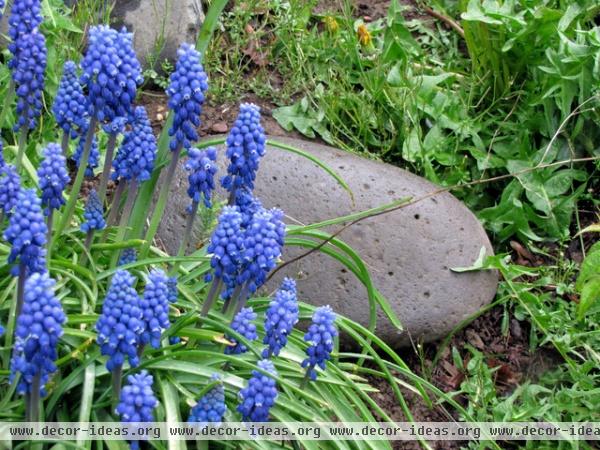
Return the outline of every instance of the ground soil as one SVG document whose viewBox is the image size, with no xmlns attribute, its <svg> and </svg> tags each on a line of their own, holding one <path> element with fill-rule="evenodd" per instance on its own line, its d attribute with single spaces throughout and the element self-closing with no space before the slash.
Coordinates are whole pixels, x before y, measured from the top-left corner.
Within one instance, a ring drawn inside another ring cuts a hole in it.
<svg viewBox="0 0 600 450">
<path fill-rule="evenodd" d="M 444 392 L 458 391 L 465 375 L 454 365 L 451 353 L 452 348 L 458 349 L 466 365 L 469 358 L 468 345 L 486 354 L 489 367 L 497 367 L 495 383 L 498 392 L 508 394 L 524 380 L 535 379 L 543 372 L 561 362 L 551 350 L 530 353 L 528 340 L 529 332 L 528 324 L 510 317 L 507 333 L 502 333 L 502 324 L 505 312 L 503 307 L 495 307 L 475 320 L 452 337 L 442 350 L 440 342 L 425 345 L 419 353 L 414 349 L 405 350 L 401 355 L 412 370 L 426 377 Z M 203 109 L 202 124 L 199 130 L 201 137 L 226 134 L 235 119 L 239 105 L 234 103 L 216 103 L 209 98 Z M 429 408 L 415 395 L 405 389 L 406 398 L 415 421 L 445 421 L 459 418 L 441 406 Z M 381 391 L 373 397 L 395 421 L 407 420 L 387 381 L 372 377 L 369 381 Z M 141 103 L 147 108 L 150 119 L 157 132 L 164 124 L 167 113 L 165 94 L 148 91 L 141 95 Z M 270 113 L 277 106 L 250 93 L 242 93 L 239 102 L 254 102 L 262 108 L 265 129 L 268 135 L 302 137 L 295 133 L 288 133 L 280 127 Z M 355 0 L 355 15 L 367 21 L 385 17 L 390 0 Z M 515 242 L 512 245 L 514 261 L 520 264 L 534 266 L 546 263 L 523 248 L 522 244 Z M 319 15 L 340 11 L 340 0 L 322 0 L 314 11 Z M 576 239 L 568 249 L 568 256 L 579 263 L 582 254 L 580 241 Z M 435 449 L 449 449 L 460 448 L 463 442 L 430 442 Z M 411 0 L 404 0 L 403 4 L 407 5 L 407 16 L 411 18 L 422 14 Z M 416 442 L 396 442 L 393 448 L 406 449 L 420 448 Z M 439 351 L 441 352 L 434 367 L 433 361 Z M 464 398 L 457 396 L 457 401 L 464 402 Z"/>
</svg>

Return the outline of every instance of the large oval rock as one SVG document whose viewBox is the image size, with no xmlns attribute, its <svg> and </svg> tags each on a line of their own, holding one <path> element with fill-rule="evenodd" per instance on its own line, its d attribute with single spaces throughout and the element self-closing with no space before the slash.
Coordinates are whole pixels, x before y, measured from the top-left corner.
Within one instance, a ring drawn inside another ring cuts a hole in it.
<svg viewBox="0 0 600 450">
<path fill-rule="evenodd" d="M 375 286 L 388 299 L 406 330 L 399 332 L 382 313 L 378 312 L 377 334 L 394 347 L 409 345 L 411 339 L 431 341 L 444 336 L 460 323 L 493 299 L 497 286 L 497 275 L 492 272 L 455 273 L 450 268 L 471 266 L 476 260 L 483 246 L 489 255 L 493 252 L 486 233 L 474 215 L 459 200 L 447 193 L 441 193 L 397 211 L 365 220 L 344 231 L 340 237 L 358 252 L 367 264 Z M 311 142 L 277 138 L 317 156 L 342 176 L 354 193 L 354 205 L 346 191 L 318 166 L 301 156 L 269 146 L 260 166 L 255 192 L 265 207 L 279 207 L 285 211 L 289 223 L 308 224 L 346 215 L 378 206 L 409 196 L 417 198 L 435 191 L 437 187 L 426 180 L 399 168 Z M 369 311 L 366 289 L 344 266 L 324 254 L 314 253 L 281 271 L 275 278 L 276 284 L 284 274 L 297 278 L 300 298 L 315 305 L 330 304 L 337 312 L 363 324 L 368 324 Z M 158 235 L 172 255 L 176 251 L 185 221 L 184 209 L 190 202 L 186 194 L 187 178 L 181 167 Z M 283 259 L 287 260 L 307 250 L 289 247 L 285 249 Z M 220 175 L 224 173 L 227 162 L 223 152 L 219 152 Z M 226 198 L 222 190 L 218 196 Z"/>
<path fill-rule="evenodd" d="M 149 58 L 155 57 L 159 65 L 155 69 L 160 69 L 160 64 L 165 58 L 172 61 L 176 60 L 178 47 L 183 42 L 195 43 L 197 35 L 204 20 L 201 0 L 121 0 L 116 2 L 112 14 L 113 26 L 118 27 L 123 25 L 134 32 L 134 45 L 138 58 L 143 65 L 148 66 Z"/>
</svg>

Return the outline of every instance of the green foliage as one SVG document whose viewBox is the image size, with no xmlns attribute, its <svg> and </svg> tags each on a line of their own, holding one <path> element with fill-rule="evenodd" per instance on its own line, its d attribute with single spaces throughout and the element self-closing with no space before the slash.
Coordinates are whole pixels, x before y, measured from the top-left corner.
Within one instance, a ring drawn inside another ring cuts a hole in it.
<svg viewBox="0 0 600 450">
<path fill-rule="evenodd" d="M 557 0 L 436 2 L 436 11 L 458 20 L 465 37 L 437 22 L 403 18 L 406 7 L 393 0 L 386 17 L 366 24 L 353 18 L 354 11 L 347 0 L 339 10 L 326 15 L 310 15 L 315 2 L 248 1 L 233 8 L 223 19 L 224 30 L 214 42 L 208 66 L 218 87 L 212 93 L 219 98 L 228 98 L 227 86 L 242 86 L 258 95 L 284 104 L 272 114 L 285 130 L 295 129 L 309 137 L 319 136 L 327 142 L 354 152 L 375 154 L 385 160 L 409 168 L 442 185 L 450 186 L 508 174 L 520 175 L 514 180 L 499 180 L 485 186 L 476 185 L 455 191 L 477 213 L 498 241 L 513 238 L 566 240 L 575 206 L 586 186 L 592 166 L 572 166 L 559 161 L 598 156 L 596 143 L 599 139 L 597 89 L 599 81 L 600 28 L 593 23 L 598 7 L 592 0 L 566 4 Z M 368 33 L 370 44 L 363 45 L 360 34 Z M 270 86 L 272 79 L 286 80 L 282 85 Z M 266 62 L 266 66 L 257 64 L 257 51 Z M 257 43 L 250 49 L 248 39 Z"/>
<path fill-rule="evenodd" d="M 575 285 L 577 291 L 580 295 L 580 299 L 578 307 L 578 318 L 582 319 L 590 309 L 600 301 L 600 244 L 596 243 L 589 251 L 582 264 L 580 272 Z"/>
</svg>

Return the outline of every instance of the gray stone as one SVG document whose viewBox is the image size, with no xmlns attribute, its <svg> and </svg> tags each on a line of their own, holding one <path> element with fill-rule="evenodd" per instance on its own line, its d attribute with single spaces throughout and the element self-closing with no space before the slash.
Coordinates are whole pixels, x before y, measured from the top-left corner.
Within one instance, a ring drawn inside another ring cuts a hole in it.
<svg viewBox="0 0 600 450">
<path fill-rule="evenodd" d="M 362 221 L 343 232 L 340 237 L 358 252 L 367 264 L 375 286 L 389 301 L 406 329 L 400 333 L 379 310 L 378 315 L 377 334 L 394 347 L 406 346 L 413 340 L 433 341 L 447 335 L 453 328 L 493 299 L 497 286 L 497 275 L 492 272 L 455 273 L 450 268 L 471 266 L 479 256 L 482 246 L 490 256 L 493 252 L 486 233 L 474 215 L 459 200 L 447 193 L 441 193 L 397 211 Z M 352 189 L 355 200 L 354 205 L 345 190 L 320 168 L 305 158 L 277 148 L 269 147 L 260 167 L 255 192 L 265 207 L 280 207 L 285 211 L 288 223 L 313 223 L 368 209 L 410 196 L 417 198 L 437 190 L 436 186 L 424 179 L 399 168 L 311 142 L 277 138 L 312 153 L 340 174 Z M 321 253 L 315 253 L 282 270 L 268 288 L 273 290 L 284 274 L 297 278 L 300 299 L 317 305 L 330 304 L 337 312 L 366 325 L 369 313 L 366 289 L 351 273 L 335 260 Z M 184 208 L 190 202 L 186 194 L 187 180 L 185 172 L 180 168 L 159 234 L 170 253 L 176 253 L 185 220 Z M 283 260 L 288 260 L 307 249 L 285 248 Z M 224 173 L 226 162 L 223 151 L 219 151 L 220 175 Z M 224 191 L 219 191 L 219 197 L 225 199 Z"/>
<path fill-rule="evenodd" d="M 119 0 L 115 5 L 112 14 L 113 26 L 119 27 L 123 25 L 134 32 L 134 44 L 137 55 L 141 63 L 147 67 L 150 59 L 156 57 L 157 65 L 156 70 L 160 69 L 160 63 L 166 58 L 173 62 L 177 56 L 177 50 L 182 42 L 195 43 L 197 35 L 204 19 L 200 0 Z"/>
</svg>

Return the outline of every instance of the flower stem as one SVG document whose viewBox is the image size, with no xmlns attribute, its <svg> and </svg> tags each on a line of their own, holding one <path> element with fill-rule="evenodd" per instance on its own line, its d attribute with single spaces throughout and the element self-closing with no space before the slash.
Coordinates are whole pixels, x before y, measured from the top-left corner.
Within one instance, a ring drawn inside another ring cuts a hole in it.
<svg viewBox="0 0 600 450">
<path fill-rule="evenodd" d="M 28 123 L 24 123 L 20 129 L 18 141 L 18 150 L 16 162 L 16 167 L 17 171 L 20 171 L 21 166 L 27 143 L 27 138 L 29 130 Z M 23 114 L 27 115 L 27 107 Z"/>
<path fill-rule="evenodd" d="M 115 146 L 116 145 L 117 133 L 113 134 L 110 134 L 108 139 L 105 158 L 103 169 L 101 176 L 100 183 L 97 191 L 99 199 L 101 204 L 104 204 L 106 193 L 108 180 L 111 170 L 111 168 Z"/>
<path fill-rule="evenodd" d="M 68 199 L 67 203 L 63 212 L 52 243 L 52 246 L 54 246 L 71 219 L 75 209 L 76 204 L 84 178 L 85 171 L 87 167 L 94 134 L 97 123 L 95 113 L 90 122 L 86 138 L 84 147 L 80 161 L 79 168 Z"/>
<path fill-rule="evenodd" d="M 86 264 L 87 260 L 87 254 L 90 250 L 94 235 L 94 230 L 90 229 L 87 233 L 86 235 L 86 239 L 84 243 L 84 247 L 85 251 L 83 252 L 80 260 L 78 263 L 79 266 L 83 266 Z"/>
<path fill-rule="evenodd" d="M 309 370 L 310 368 L 309 366 L 306 371 L 305 375 L 300 384 L 299 387 L 300 390 L 304 390 L 310 380 Z"/>
<path fill-rule="evenodd" d="M 62 136 L 61 143 L 62 152 L 64 157 L 68 159 L 69 147 L 69 141 L 70 137 L 68 132 L 64 131 Z"/>
<path fill-rule="evenodd" d="M 109 232 L 109 228 L 115 225 L 117 220 L 118 215 L 120 208 L 121 199 L 123 194 L 125 190 L 126 185 L 125 180 L 121 179 L 118 184 L 114 192 L 109 214 L 106 223 L 106 227 L 101 238 L 101 242 L 105 241 L 107 237 Z"/>
<path fill-rule="evenodd" d="M 19 316 L 23 305 L 24 299 L 24 287 L 26 279 L 27 267 L 24 263 L 20 263 L 19 267 L 19 271 L 17 289 L 17 296 L 16 315 L 17 319 Z"/>
<path fill-rule="evenodd" d="M 129 183 L 130 187 L 127 196 L 127 200 L 125 204 L 124 208 L 119 224 L 116 238 L 114 242 L 121 242 L 123 241 L 127 231 L 127 227 L 131 213 L 133 209 L 135 202 L 138 190 L 139 183 L 135 180 L 133 180 Z M 111 264 L 111 268 L 115 267 L 118 261 L 120 250 L 115 250 L 112 257 Z"/>
<path fill-rule="evenodd" d="M 201 317 L 206 317 L 214 302 L 221 290 L 224 281 L 220 278 L 215 278 L 212 283 L 209 292 L 205 301 L 204 302 L 201 312 Z"/>
<path fill-rule="evenodd" d="M 4 219 L 4 211 L 0 209 L 0 226 L 3 223 Z"/>
<path fill-rule="evenodd" d="M 182 147 L 180 144 L 173 152 L 166 176 L 161 188 L 158 201 L 157 202 L 152 217 L 151 221 L 145 236 L 145 242 L 140 251 L 140 260 L 146 257 L 155 235 L 164 212 L 170 188 L 178 162 Z"/>
<path fill-rule="evenodd" d="M 199 203 L 197 202 L 192 202 L 191 209 L 188 214 L 185 231 L 182 239 L 180 245 L 177 255 L 179 257 L 185 256 L 188 245 L 193 231 L 193 227 L 194 221 L 198 211 Z M 174 276 L 177 272 L 181 263 L 179 260 L 173 266 L 170 272 L 169 276 Z"/>
<path fill-rule="evenodd" d="M 54 214 L 54 210 L 53 208 L 49 208 L 49 210 L 47 218 L 47 243 L 48 247 L 50 247 L 52 235 L 53 221 Z"/>
<path fill-rule="evenodd" d="M 33 377 L 26 405 L 26 416 L 28 421 L 33 422 L 39 422 L 39 411 L 40 395 L 41 381 L 40 374 L 37 374 Z"/>
<path fill-rule="evenodd" d="M 113 370 L 112 375 L 112 379 L 113 401 L 113 407 L 115 408 L 119 401 L 122 383 L 122 370 L 123 372 L 122 366 L 118 366 Z"/>
</svg>

